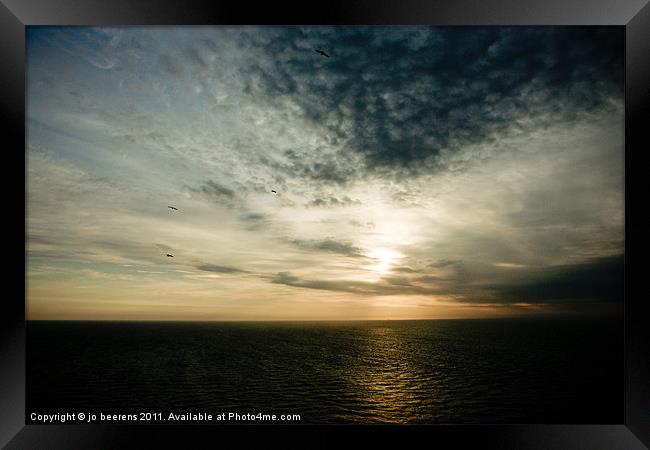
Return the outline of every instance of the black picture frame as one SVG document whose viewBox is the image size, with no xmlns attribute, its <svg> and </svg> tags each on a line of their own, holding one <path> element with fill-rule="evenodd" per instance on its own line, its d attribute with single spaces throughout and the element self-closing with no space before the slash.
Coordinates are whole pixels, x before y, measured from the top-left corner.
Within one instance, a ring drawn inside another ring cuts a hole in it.
<svg viewBox="0 0 650 450">
<path fill-rule="evenodd" d="M 313 439 L 322 444 L 341 435 L 361 434 L 364 439 L 401 442 L 416 435 L 432 445 L 445 441 L 459 447 L 538 449 L 580 448 L 599 449 L 640 449 L 650 446 L 650 333 L 645 322 L 650 317 L 641 284 L 644 277 L 647 246 L 642 208 L 632 206 L 641 202 L 645 179 L 641 173 L 643 152 L 649 148 L 646 119 L 650 101 L 650 7 L 647 0 L 547 0 L 543 2 L 532 0 L 463 0 L 425 1 L 405 0 L 329 1 L 319 5 L 269 2 L 252 5 L 248 2 L 195 0 L 84 0 L 0 0 L 0 43 L 3 65 L 0 87 L 2 116 L 7 127 L 5 135 L 5 171 L 2 181 L 5 193 L 12 193 L 4 204 L 11 217 L 18 217 L 25 207 L 26 198 L 18 193 L 21 176 L 25 187 L 24 171 L 18 169 L 25 161 L 25 154 L 20 155 L 19 148 L 25 148 L 25 27 L 31 25 L 167 25 L 322 24 L 479 25 L 617 25 L 625 27 L 626 44 L 625 151 L 625 418 L 623 423 L 606 425 L 444 425 L 396 427 L 388 426 L 189 426 L 25 425 L 25 265 L 7 264 L 5 274 L 13 289 L 3 295 L 0 347 L 0 444 L 9 448 L 123 448 L 145 442 L 148 448 L 206 440 L 213 445 L 228 435 L 242 445 L 260 437 L 290 443 L 295 437 Z M 6 220 L 5 244 L 18 261 L 25 254 L 24 242 L 16 237 L 25 232 L 25 222 Z"/>
</svg>

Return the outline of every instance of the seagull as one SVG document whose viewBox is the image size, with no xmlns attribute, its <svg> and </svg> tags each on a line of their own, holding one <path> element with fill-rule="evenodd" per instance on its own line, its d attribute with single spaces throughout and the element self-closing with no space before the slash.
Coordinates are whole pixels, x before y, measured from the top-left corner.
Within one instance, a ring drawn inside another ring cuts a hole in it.
<svg viewBox="0 0 650 450">
<path fill-rule="evenodd" d="M 174 210 L 178 210 L 178 208 L 172 206 L 168 206 L 168 208 Z"/>
<path fill-rule="evenodd" d="M 167 257 L 172 257 L 173 259 L 174 256 L 170 254 L 166 254 Z"/>
<path fill-rule="evenodd" d="M 328 57 L 329 59 L 329 55 L 325 52 L 322 50 L 314 50 L 318 53 L 325 57 Z"/>
</svg>

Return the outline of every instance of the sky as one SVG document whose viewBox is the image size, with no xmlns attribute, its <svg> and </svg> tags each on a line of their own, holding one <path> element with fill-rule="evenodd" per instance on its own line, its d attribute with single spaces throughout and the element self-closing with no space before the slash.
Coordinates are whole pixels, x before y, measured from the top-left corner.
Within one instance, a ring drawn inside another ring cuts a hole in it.
<svg viewBox="0 0 650 450">
<path fill-rule="evenodd" d="M 105 320 L 319 320 L 479 318 L 549 314 L 618 314 L 622 311 L 624 230 L 623 27 L 206 27 L 27 27 L 26 298 L 28 319 Z"/>
</svg>

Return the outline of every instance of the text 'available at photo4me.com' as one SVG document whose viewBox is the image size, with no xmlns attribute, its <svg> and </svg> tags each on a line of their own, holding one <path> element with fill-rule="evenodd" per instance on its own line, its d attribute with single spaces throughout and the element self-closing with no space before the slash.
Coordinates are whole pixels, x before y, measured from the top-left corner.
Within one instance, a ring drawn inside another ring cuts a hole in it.
<svg viewBox="0 0 650 450">
<path fill-rule="evenodd" d="M 171 423 L 226 423 L 230 422 L 237 423 L 254 423 L 301 422 L 301 415 L 292 413 L 274 414 L 259 412 L 149 412 L 123 413 L 85 412 L 42 413 L 31 412 L 28 416 L 30 422 L 40 424 L 57 423 L 134 423 L 138 422 Z"/>
</svg>

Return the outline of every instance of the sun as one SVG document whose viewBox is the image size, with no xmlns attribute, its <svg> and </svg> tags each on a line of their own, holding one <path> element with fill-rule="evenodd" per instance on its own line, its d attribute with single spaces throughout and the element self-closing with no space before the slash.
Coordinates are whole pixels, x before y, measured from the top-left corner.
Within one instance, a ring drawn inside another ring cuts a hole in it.
<svg viewBox="0 0 650 450">
<path fill-rule="evenodd" d="M 383 274 L 388 273 L 395 260 L 401 256 L 400 254 L 392 250 L 388 249 L 378 249 L 374 251 L 369 255 L 378 262 L 372 267 L 376 272 Z"/>
</svg>

